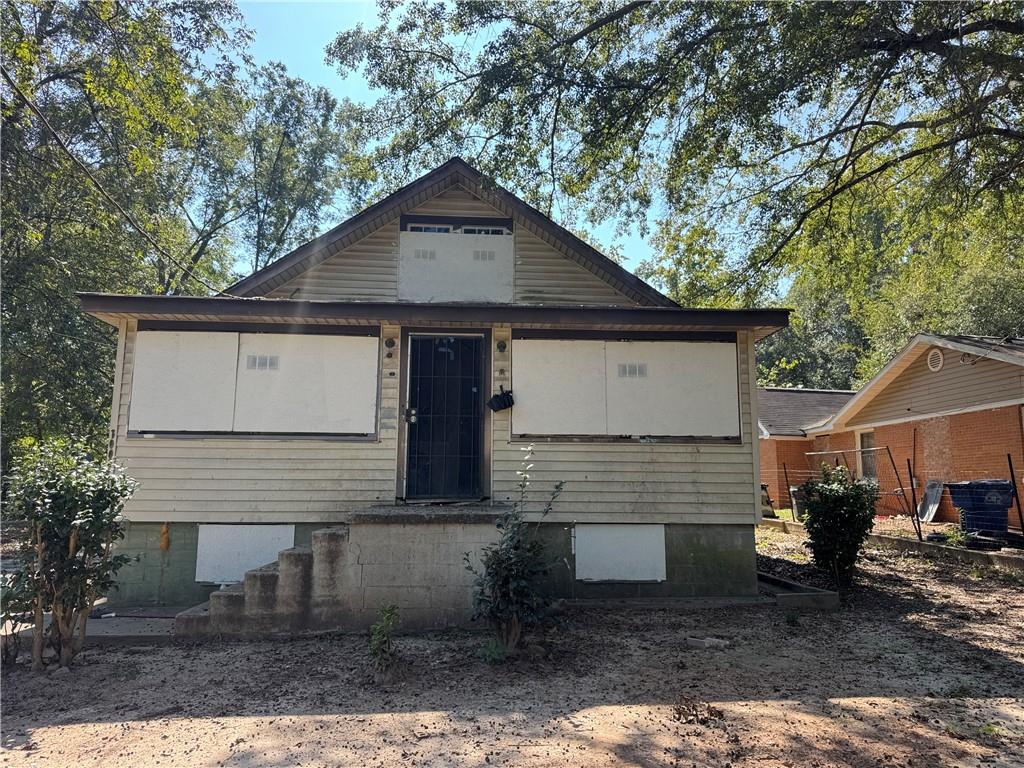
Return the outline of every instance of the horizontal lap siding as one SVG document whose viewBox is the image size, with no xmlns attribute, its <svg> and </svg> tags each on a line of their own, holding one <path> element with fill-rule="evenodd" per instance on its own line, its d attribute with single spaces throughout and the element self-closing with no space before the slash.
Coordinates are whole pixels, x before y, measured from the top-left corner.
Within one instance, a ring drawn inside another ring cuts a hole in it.
<svg viewBox="0 0 1024 768">
<path fill-rule="evenodd" d="M 1024 397 L 1024 367 L 989 358 L 978 359 L 972 364 L 961 363 L 961 353 L 944 348 L 944 365 L 939 371 L 933 372 L 927 368 L 927 352 L 921 355 L 893 380 L 860 411 L 848 421 L 850 427 L 884 421 L 911 418 L 993 403 L 1000 403 Z"/>
<path fill-rule="evenodd" d="M 329 257 L 319 265 L 271 292 L 269 297 L 317 300 L 397 301 L 397 284 L 399 227 L 396 221 L 387 225 L 339 253 Z"/>
<path fill-rule="evenodd" d="M 398 358 L 385 359 L 381 381 L 380 442 L 353 442 L 318 440 L 147 438 L 127 436 L 135 342 L 134 328 L 128 328 L 126 334 L 117 411 L 117 435 L 115 456 L 141 484 L 125 511 L 129 519 L 155 521 L 315 521 L 328 520 L 342 512 L 375 503 L 393 501 L 397 450 Z M 385 328 L 385 334 L 397 335 L 398 330 Z"/>
<path fill-rule="evenodd" d="M 399 222 L 395 220 L 354 244 L 327 258 L 324 262 L 273 290 L 269 297 L 320 300 L 398 301 L 398 283 Z M 625 296 L 603 280 L 587 270 L 527 229 L 525 225 L 518 223 L 514 226 L 515 252 L 514 301 L 518 303 L 606 306 L 636 306 L 637 302 Z M 454 188 L 441 193 L 408 212 L 415 215 L 502 217 L 506 215 L 462 188 Z"/>
<path fill-rule="evenodd" d="M 516 249 L 515 298 L 516 303 L 541 304 L 545 303 L 604 306 L 636 306 L 636 302 L 623 295 L 606 282 L 574 262 L 525 228 L 521 226 L 516 229 Z"/>
<path fill-rule="evenodd" d="M 535 444 L 530 474 L 531 488 L 528 497 L 531 512 L 542 509 L 556 481 L 565 481 L 563 491 L 547 521 L 560 522 L 754 523 L 756 467 L 752 442 L 751 384 L 751 356 L 747 333 L 739 334 L 742 445 L 657 443 L 597 443 L 575 442 Z M 509 442 L 509 411 L 494 413 L 492 444 L 492 495 L 498 502 L 518 499 L 517 481 L 526 443 Z M 504 353 L 492 348 L 493 386 L 510 385 L 510 336 L 507 329 L 494 329 L 494 343 L 504 340 L 509 346 Z"/>
</svg>

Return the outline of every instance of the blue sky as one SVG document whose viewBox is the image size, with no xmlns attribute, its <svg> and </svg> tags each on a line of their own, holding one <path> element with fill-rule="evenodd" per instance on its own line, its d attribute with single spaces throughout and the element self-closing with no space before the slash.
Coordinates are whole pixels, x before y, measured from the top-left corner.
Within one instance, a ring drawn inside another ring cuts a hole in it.
<svg viewBox="0 0 1024 768">
<path fill-rule="evenodd" d="M 324 64 L 324 50 L 338 32 L 359 24 L 372 25 L 377 22 L 376 3 L 348 0 L 344 2 L 240 2 L 239 6 L 248 26 L 254 30 L 255 36 L 250 51 L 257 62 L 281 61 L 291 73 L 317 85 L 323 85 L 337 96 L 365 102 L 373 98 L 363 79 L 354 75 L 343 79 L 335 69 Z M 615 243 L 621 244 L 625 267 L 633 270 L 638 262 L 651 255 L 651 248 L 643 239 L 635 235 L 614 240 L 614 224 L 610 222 L 594 231 L 594 239 L 607 247 Z M 328 227 L 338 222 L 329 222 Z"/>
</svg>

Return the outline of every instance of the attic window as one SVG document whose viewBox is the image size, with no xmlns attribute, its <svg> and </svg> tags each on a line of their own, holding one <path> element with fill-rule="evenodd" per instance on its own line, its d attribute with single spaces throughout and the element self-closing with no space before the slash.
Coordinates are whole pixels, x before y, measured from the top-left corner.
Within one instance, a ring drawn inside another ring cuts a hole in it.
<svg viewBox="0 0 1024 768">
<path fill-rule="evenodd" d="M 417 224 L 410 224 L 408 228 L 410 232 L 433 233 L 451 233 L 453 228 L 449 225 Z"/>
<path fill-rule="evenodd" d="M 502 235 L 511 234 L 505 227 L 500 227 L 462 226 L 461 230 L 462 234 L 473 235 Z"/>
<path fill-rule="evenodd" d="M 930 371 L 937 372 L 942 369 L 944 362 L 944 356 L 942 350 L 934 346 L 928 353 L 927 358 L 927 364 Z"/>
<path fill-rule="evenodd" d="M 249 354 L 247 358 L 246 368 L 250 370 L 279 370 L 279 356 L 275 355 L 261 355 Z"/>
</svg>

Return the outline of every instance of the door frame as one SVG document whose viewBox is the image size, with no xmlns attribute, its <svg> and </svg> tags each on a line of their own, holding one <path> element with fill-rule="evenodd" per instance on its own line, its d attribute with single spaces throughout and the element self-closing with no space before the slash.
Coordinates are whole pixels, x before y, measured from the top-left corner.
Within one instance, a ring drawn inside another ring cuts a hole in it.
<svg viewBox="0 0 1024 768">
<path fill-rule="evenodd" d="M 400 337 L 399 406 L 397 416 L 399 428 L 398 435 L 396 477 L 396 501 L 405 503 L 408 467 L 408 433 L 409 425 L 405 418 L 405 413 L 408 406 L 411 380 L 410 372 L 411 336 L 469 336 L 482 338 L 483 373 L 481 405 L 484 409 L 484 417 L 481 421 L 480 482 L 481 500 L 489 499 L 491 495 L 492 414 L 485 404 L 491 393 L 492 328 L 486 327 L 453 328 L 437 327 L 402 327 Z M 429 498 L 422 501 L 429 502 Z"/>
</svg>

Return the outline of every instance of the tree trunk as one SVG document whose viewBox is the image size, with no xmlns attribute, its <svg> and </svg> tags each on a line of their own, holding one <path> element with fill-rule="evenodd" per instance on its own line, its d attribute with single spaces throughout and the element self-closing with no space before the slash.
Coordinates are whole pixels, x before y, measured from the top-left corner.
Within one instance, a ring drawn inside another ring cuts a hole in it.
<svg viewBox="0 0 1024 768">
<path fill-rule="evenodd" d="M 32 669 L 36 672 L 41 672 L 43 668 L 44 626 L 44 615 L 42 597 L 41 595 L 37 595 L 34 600 L 35 606 L 35 620 L 33 634 L 33 647 L 32 652 L 33 662 Z"/>
<path fill-rule="evenodd" d="M 44 621 L 43 596 L 40 587 L 40 582 L 42 575 L 44 544 L 42 540 L 41 527 L 38 522 L 35 527 L 36 549 L 36 572 L 33 576 L 33 585 L 36 593 L 34 600 L 35 610 L 33 638 L 33 671 L 40 673 L 43 669 Z"/>
<path fill-rule="evenodd" d="M 87 621 L 96 599 L 92 599 L 86 608 L 82 609 L 78 615 L 78 631 L 74 646 L 74 651 L 76 654 L 84 648 L 86 637 L 86 629 Z"/>
</svg>

